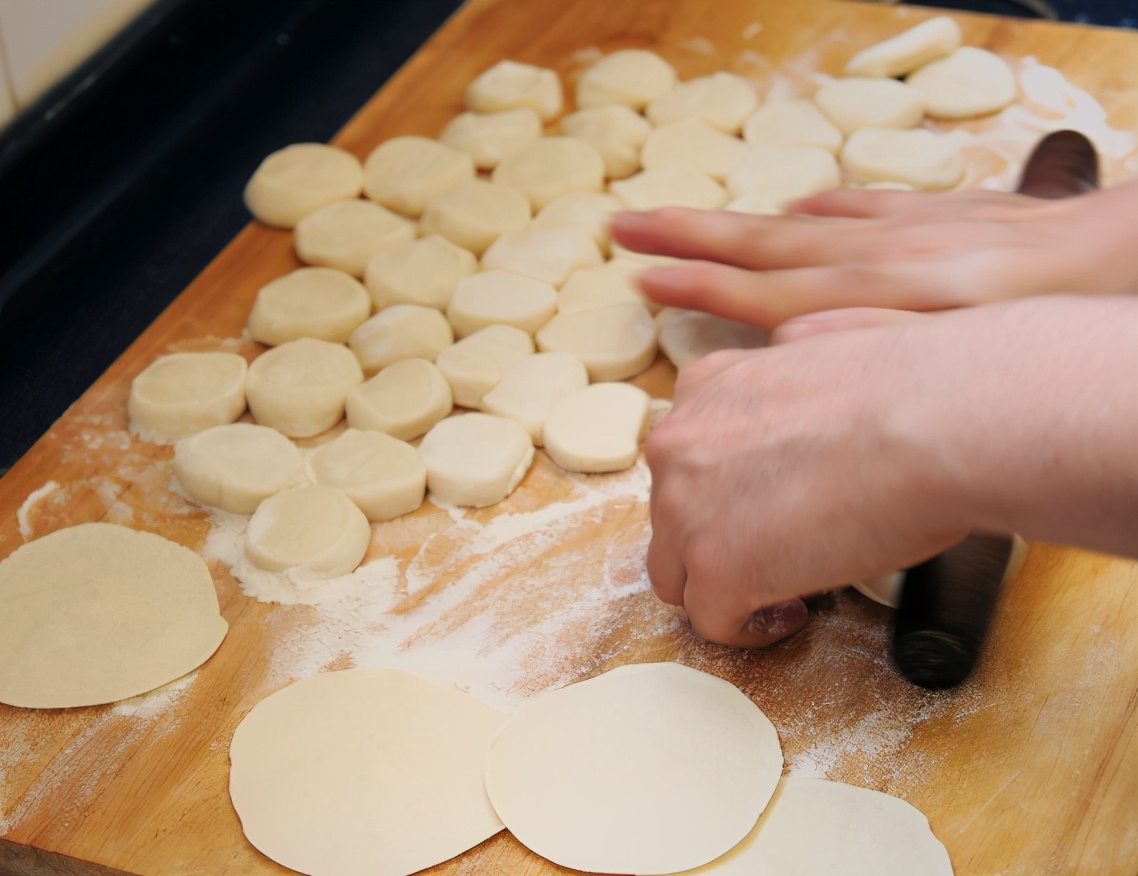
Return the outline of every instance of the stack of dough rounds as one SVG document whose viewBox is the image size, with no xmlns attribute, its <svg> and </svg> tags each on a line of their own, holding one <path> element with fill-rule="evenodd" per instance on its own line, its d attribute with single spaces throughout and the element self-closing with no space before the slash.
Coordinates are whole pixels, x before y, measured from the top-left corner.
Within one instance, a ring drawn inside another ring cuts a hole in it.
<svg viewBox="0 0 1138 876">
<path fill-rule="evenodd" d="M 534 353 L 534 342 L 531 335 L 514 327 L 502 325 L 490 325 L 464 338 L 442 352 L 435 363 L 450 385 L 454 403 L 470 408 L 480 408 L 484 396 L 500 382 L 505 371 L 518 361 Z"/>
<path fill-rule="evenodd" d="M 379 252 L 400 248 L 411 243 L 415 236 L 415 226 L 413 222 L 371 201 L 353 200 L 331 204 L 305 216 L 295 227 L 294 243 L 297 256 L 304 262 L 338 269 L 355 277 L 362 277 L 370 259 Z"/>
<path fill-rule="evenodd" d="M 738 133 L 744 121 L 757 109 L 759 102 L 756 92 L 748 81 L 734 74 L 718 72 L 711 75 L 682 82 L 647 106 L 646 113 L 648 120 L 656 127 L 689 118 L 698 118 L 715 128 L 730 134 Z"/>
<path fill-rule="evenodd" d="M 517 107 L 512 109 L 486 113 L 465 112 L 451 120 L 440 135 L 441 143 L 469 154 L 479 170 L 493 170 L 502 160 L 513 155 L 542 135 L 542 121 L 530 107 Z"/>
<path fill-rule="evenodd" d="M 641 149 L 652 130 L 650 123 L 629 107 L 620 105 L 609 105 L 580 110 L 562 119 L 560 124 L 562 132 L 567 136 L 587 143 L 597 150 L 603 161 L 605 175 L 610 179 L 622 179 L 636 172 L 641 166 Z"/>
<path fill-rule="evenodd" d="M 474 179 L 459 184 L 431 202 L 422 216 L 420 227 L 423 235 L 438 234 L 479 257 L 497 237 L 504 233 L 521 229 L 528 225 L 532 215 L 530 203 L 524 194 L 512 186 L 479 179 Z"/>
<path fill-rule="evenodd" d="M 267 284 L 259 290 L 248 320 L 249 335 L 253 340 L 269 345 L 277 345 L 303 337 L 310 337 L 341 344 L 345 343 L 353 330 L 371 315 L 372 301 L 366 289 L 355 279 L 342 271 L 321 267 L 304 267 L 296 270 Z"/>
<path fill-rule="evenodd" d="M 727 179 L 727 190 L 733 198 L 750 198 L 754 204 L 753 212 L 779 212 L 787 202 L 836 187 L 841 184 L 841 171 L 832 154 L 817 147 L 767 146 L 755 146 L 750 149 L 744 159 Z"/>
<path fill-rule="evenodd" d="M 939 16 L 925 21 L 898 35 L 859 52 L 847 63 L 845 71 L 852 76 L 887 77 L 903 76 L 930 62 L 951 53 L 961 46 L 962 33 L 958 24 L 946 16 Z"/>
<path fill-rule="evenodd" d="M 371 259 L 364 275 L 364 283 L 378 310 L 396 304 L 412 304 L 446 310 L 458 281 L 478 271 L 478 262 L 471 252 L 456 245 L 440 235 L 433 234 L 418 240 L 402 249 L 381 253 Z"/>
<path fill-rule="evenodd" d="M 648 210 L 671 206 L 680 206 L 698 209 L 719 209 L 728 202 L 728 194 L 724 188 L 707 175 L 691 168 L 682 166 L 668 166 L 650 170 L 645 170 L 625 180 L 613 182 L 609 190 L 628 208 L 634 210 Z"/>
<path fill-rule="evenodd" d="M 878 79 L 855 77 L 834 80 L 823 85 L 814 96 L 814 100 L 831 123 L 847 136 L 862 128 L 890 128 L 903 129 L 914 128 L 923 120 L 924 106 L 920 93 L 904 83 L 891 79 Z"/>
<path fill-rule="evenodd" d="M 611 215 L 622 209 L 621 202 L 610 194 L 587 193 L 574 193 L 557 198 L 545 207 L 531 222 L 531 228 L 579 227 L 588 232 L 603 254 L 608 254 L 611 239 L 609 224 Z"/>
<path fill-rule="evenodd" d="M 548 283 L 556 288 L 560 287 L 574 271 L 587 267 L 599 267 L 603 262 L 603 256 L 589 232 L 582 228 L 570 226 L 531 228 L 502 235 L 490 247 L 480 260 L 484 269 L 496 269 L 508 271 Z"/>
<path fill-rule="evenodd" d="M 410 304 L 395 304 L 385 308 L 356 329 L 349 339 L 349 346 L 365 372 L 373 373 L 401 359 L 422 358 L 433 362 L 441 351 L 453 343 L 454 337 L 450 324 L 440 311 L 433 308 Z"/>
<path fill-rule="evenodd" d="M 447 316 L 457 337 L 463 338 L 493 324 L 512 326 L 532 335 L 552 317 L 556 310 L 557 292 L 549 283 L 502 270 L 487 270 L 465 279 L 458 284 L 447 312 Z"/>
<path fill-rule="evenodd" d="M 906 83 L 921 96 L 927 114 L 935 118 L 958 119 L 979 116 L 1001 109 L 1015 101 L 1018 93 L 1014 74 L 1006 62 L 990 51 L 965 45 L 948 56 L 922 67 L 907 78 Z"/>
<path fill-rule="evenodd" d="M 943 190 L 955 186 L 963 176 L 964 166 L 960 151 L 952 142 L 925 129 L 899 131 L 895 130 L 866 128 L 856 132 L 846 141 L 841 154 L 841 166 L 850 181 L 865 185 L 880 182 L 898 182 L 923 190 Z"/>
<path fill-rule="evenodd" d="M 159 357 L 132 381 L 128 404 L 131 431 L 149 442 L 167 444 L 214 426 L 233 422 L 241 416 L 246 407 L 245 386 L 247 371 L 246 359 L 236 354 L 221 352 L 173 353 Z"/>
<path fill-rule="evenodd" d="M 546 137 L 535 141 L 501 162 L 492 174 L 493 182 L 508 185 L 523 193 L 529 201 L 533 211 L 539 211 L 558 197 L 571 193 L 604 191 L 605 163 L 597 149 L 585 141 L 569 137 Z"/>
<path fill-rule="evenodd" d="M 593 381 L 614 381 L 629 378 L 645 370 L 655 358 L 657 347 L 657 331 L 655 321 L 642 303 L 618 303 L 558 314 L 536 334 L 538 349 L 545 351 L 569 353 L 581 361 Z"/>
<path fill-rule="evenodd" d="M 765 103 L 743 125 L 743 137 L 747 144 L 754 146 L 815 147 L 837 155 L 843 141 L 843 135 L 811 100 L 778 100 Z"/>
<path fill-rule="evenodd" d="M 368 197 L 387 208 L 410 217 L 419 217 L 431 200 L 463 181 L 475 177 L 475 165 L 470 155 L 427 137 L 415 136 L 400 136 L 389 139 L 373 150 L 364 163 L 364 192 Z"/>
<path fill-rule="evenodd" d="M 490 67 L 469 84 L 465 93 L 465 104 L 468 109 L 480 113 L 487 113 L 528 106 L 543 121 L 548 121 L 560 113 L 563 105 L 562 89 L 557 74 L 551 70 L 508 60 L 503 60 Z"/>
<path fill-rule="evenodd" d="M 648 170 L 670 166 L 684 166 L 705 174 L 720 183 L 724 182 L 732 171 L 742 162 L 748 151 L 747 144 L 738 138 L 712 127 L 700 119 L 691 118 L 663 125 L 653 130 L 645 142 L 640 157 L 642 166 Z"/>
<path fill-rule="evenodd" d="M 379 431 L 405 441 L 418 437 L 451 412 L 453 404 L 450 386 L 439 368 L 429 360 L 418 358 L 408 358 L 389 364 L 373 377 L 361 384 L 352 388 L 346 399 L 347 422 L 351 428 Z"/>
<path fill-rule="evenodd" d="M 539 446 L 543 443 L 544 423 L 550 412 L 560 401 L 573 395 L 589 385 L 589 377 L 583 364 L 571 354 L 553 352 L 536 354 L 519 360 L 505 370 L 499 383 L 482 398 L 482 410 L 516 421 L 524 427 L 533 443 Z"/>
<path fill-rule="evenodd" d="M 273 348 L 260 355 L 250 366 L 246 382 L 246 394 L 250 410 L 259 424 L 271 427 L 290 437 L 301 438 L 317 435 L 335 425 L 343 416 L 345 400 L 349 389 L 363 381 L 364 375 L 356 358 L 348 348 L 342 345 L 310 338 L 301 338 Z"/>
<path fill-rule="evenodd" d="M 371 521 L 387 521 L 415 511 L 423 503 L 426 487 L 426 469 L 416 448 L 405 442 L 382 433 L 348 428 L 336 438 L 312 451 L 305 459 L 306 473 L 314 483 L 342 491 Z"/>
<path fill-rule="evenodd" d="M 660 312 L 656 318 L 659 329 L 659 347 L 678 370 L 682 370 L 695 361 L 715 351 L 725 349 L 751 349 L 765 347 L 769 339 L 768 333 L 758 328 L 703 312 L 669 309 Z"/>
<path fill-rule="evenodd" d="M 355 156 L 338 148 L 318 143 L 303 143 L 291 145 L 271 154 L 262 162 L 246 185 L 244 196 L 246 205 L 257 219 L 271 226 L 290 229 L 308 214 L 335 202 L 357 198 L 361 192 L 364 177 L 361 164 Z"/>
<path fill-rule="evenodd" d="M 677 80 L 674 68 L 656 53 L 640 49 L 627 49 L 614 52 L 594 64 L 581 75 L 576 88 L 576 105 L 582 109 L 617 104 L 626 106 L 639 111 L 671 91 Z"/>
<path fill-rule="evenodd" d="M 484 413 L 471 413 L 444 419 L 434 426 L 422 440 L 419 450 L 427 471 L 428 489 L 438 501 L 458 506 L 486 507 L 502 501 L 513 491 L 528 471 L 533 459 L 534 447 L 529 435 L 522 426 L 513 420 Z"/>
<path fill-rule="evenodd" d="M 638 388 L 626 383 L 595 383 L 559 402 L 550 412 L 545 421 L 543 434 L 544 446 L 551 459 L 560 467 L 569 471 L 589 473 L 621 471 L 633 465 L 639 452 L 639 443 L 647 426 L 649 409 L 649 396 Z"/>
</svg>

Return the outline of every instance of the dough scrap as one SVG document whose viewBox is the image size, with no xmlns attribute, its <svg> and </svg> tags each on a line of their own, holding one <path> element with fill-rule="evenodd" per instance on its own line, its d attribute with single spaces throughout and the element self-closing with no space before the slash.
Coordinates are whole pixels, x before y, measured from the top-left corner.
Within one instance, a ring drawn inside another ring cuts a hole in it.
<svg viewBox="0 0 1138 876">
<path fill-rule="evenodd" d="M 906 83 L 922 96 L 927 114 L 935 118 L 958 119 L 969 118 L 994 112 L 1007 106 L 1016 100 L 1018 93 L 1014 72 L 1003 59 L 991 52 L 977 47 L 964 46 L 945 57 L 927 64 L 908 76 Z"/>
<path fill-rule="evenodd" d="M 397 136 L 383 142 L 370 153 L 364 163 L 364 193 L 371 199 L 389 209 L 410 217 L 418 218 L 431 200 L 461 182 L 473 178 L 475 174 L 474 161 L 468 154 L 432 139 L 420 136 Z"/>
<path fill-rule="evenodd" d="M 487 326 L 460 340 L 439 355 L 436 364 L 449 383 L 455 404 L 478 409 L 485 394 L 497 385 L 506 369 L 535 351 L 532 335 L 514 327 L 496 324 Z"/>
<path fill-rule="evenodd" d="M 258 220 L 275 227 L 291 229 L 306 215 L 332 203 L 359 197 L 363 183 L 363 170 L 360 162 L 354 155 L 336 147 L 317 143 L 300 143 L 283 148 L 265 158 L 251 177 L 244 191 L 244 203 Z"/>
<path fill-rule="evenodd" d="M 428 488 L 436 500 L 458 506 L 486 507 L 504 500 L 524 478 L 533 460 L 534 450 L 530 436 L 520 424 L 510 419 L 483 413 L 469 413 L 447 418 L 435 425 L 422 440 L 419 451 L 426 467 Z"/>
<path fill-rule="evenodd" d="M 254 565 L 265 571 L 284 573 L 305 580 L 322 580 L 347 574 L 355 569 L 365 556 L 371 537 L 371 529 L 365 514 L 341 491 L 325 486 L 307 484 L 277 493 L 261 503 L 251 516 L 246 532 L 245 554 Z"/>
<path fill-rule="evenodd" d="M 509 60 L 502 60 L 486 70 L 472 81 L 465 92 L 465 105 L 469 110 L 480 113 L 489 113 L 520 107 L 530 107 L 542 121 L 548 121 L 560 113 L 563 105 L 563 96 L 560 81 L 555 71 Z"/>
<path fill-rule="evenodd" d="M 400 360 L 414 358 L 422 358 L 433 362 L 441 351 L 453 343 L 454 337 L 450 324 L 440 311 L 433 308 L 410 304 L 394 304 L 382 310 L 356 329 L 349 339 L 349 345 L 364 372 L 372 374 Z"/>
<path fill-rule="evenodd" d="M 294 233 L 294 245 L 297 256 L 305 263 L 338 269 L 358 278 L 362 277 L 369 260 L 379 252 L 400 248 L 411 243 L 415 236 L 416 228 L 413 222 L 371 201 L 355 200 L 333 203 L 309 214 L 297 223 Z"/>
<path fill-rule="evenodd" d="M 347 391 L 364 380 L 360 365 L 350 349 L 342 345 L 310 338 L 301 338 L 275 347 L 259 355 L 249 367 L 246 383 L 246 394 L 250 411 L 259 424 L 271 427 L 289 437 L 302 438 L 314 436 L 329 429 L 342 418 Z"/>
<path fill-rule="evenodd" d="M 610 179 L 624 179 L 639 170 L 641 165 L 640 154 L 641 148 L 652 131 L 651 124 L 635 111 L 626 106 L 616 104 L 583 109 L 562 118 L 560 125 L 563 134 L 587 143 L 595 148 L 602 157 L 606 176 Z"/>
<path fill-rule="evenodd" d="M 546 451 L 556 464 L 567 471 L 590 473 L 623 471 L 634 464 L 639 452 L 639 442 L 647 427 L 650 398 L 643 390 L 626 383 L 595 383 L 558 403 L 551 411 L 545 421 L 543 436 Z"/>
<path fill-rule="evenodd" d="M 619 200 L 608 194 L 586 193 L 577 193 L 561 196 L 543 208 L 530 224 L 530 228 L 579 227 L 586 231 L 594 240 L 602 254 L 607 254 L 611 243 L 610 218 L 612 214 L 623 209 Z"/>
<path fill-rule="evenodd" d="M 841 154 L 841 166 L 847 177 L 853 183 L 868 185 L 879 182 L 899 182 L 921 190 L 940 190 L 952 188 L 963 178 L 964 164 L 959 148 L 953 140 L 922 128 L 903 131 L 867 128 L 856 132 L 846 141 Z"/>
<path fill-rule="evenodd" d="M 732 198 L 748 197 L 756 203 L 752 212 L 780 212 L 789 201 L 841 186 L 841 172 L 837 161 L 829 152 L 815 147 L 765 146 L 754 146 L 728 178 L 727 189 Z"/>
<path fill-rule="evenodd" d="M 643 145 L 640 158 L 642 166 L 648 170 L 670 166 L 683 166 L 705 174 L 720 183 L 724 182 L 728 176 L 743 160 L 748 151 L 746 144 L 738 138 L 712 127 L 700 119 L 690 118 L 659 126 L 652 131 Z"/>
<path fill-rule="evenodd" d="M 768 333 L 755 327 L 703 312 L 672 309 L 668 308 L 655 317 L 659 326 L 659 346 L 670 361 L 681 371 L 695 361 L 715 351 L 725 349 L 751 349 L 765 347 L 770 339 Z"/>
<path fill-rule="evenodd" d="M 852 77 L 832 80 L 821 87 L 814 96 L 814 101 L 829 120 L 847 137 L 861 128 L 884 128 L 907 129 L 918 126 L 924 117 L 924 102 L 919 92 L 905 83 L 891 79 Z"/>
<path fill-rule="evenodd" d="M 532 335 L 553 316 L 556 309 L 557 291 L 548 283 L 503 270 L 487 270 L 465 279 L 458 284 L 447 312 L 447 316 L 457 337 L 462 338 L 493 324 L 512 326 Z"/>
<path fill-rule="evenodd" d="M 777 100 L 764 103 L 743 125 L 743 137 L 747 144 L 754 146 L 781 146 L 816 147 L 836 155 L 844 141 L 841 131 L 830 122 L 814 102 L 807 100 Z"/>
<path fill-rule="evenodd" d="M 930 62 L 950 54 L 961 46 L 963 36 L 960 28 L 954 19 L 946 16 L 938 16 L 927 20 L 904 32 L 861 51 L 846 64 L 845 71 L 850 76 L 884 77 L 896 77 L 903 76 Z"/>
<path fill-rule="evenodd" d="M 627 49 L 616 51 L 598 61 L 582 73 L 576 88 L 576 105 L 581 109 L 616 104 L 623 105 L 639 111 L 666 94 L 676 85 L 677 77 L 674 68 L 660 56 L 650 51 L 639 49 Z"/>
<path fill-rule="evenodd" d="M 423 434 L 437 422 L 450 414 L 453 404 L 450 386 L 440 369 L 430 361 L 420 358 L 408 358 L 389 364 L 371 378 L 351 389 L 346 398 L 346 415 L 350 428 L 379 431 L 405 441 L 411 440 Z"/>
<path fill-rule="evenodd" d="M 592 381 L 618 381 L 634 376 L 649 367 L 655 359 L 657 347 L 657 327 L 649 311 L 641 303 L 618 303 L 610 305 L 557 314 L 536 335 L 538 349 L 545 351 L 570 353 L 584 364 Z"/>
<path fill-rule="evenodd" d="M 423 503 L 426 487 L 426 471 L 417 449 L 411 445 L 384 433 L 348 428 L 336 438 L 312 451 L 305 459 L 306 472 L 314 483 L 341 491 L 363 512 L 369 521 L 387 521 L 415 511 Z"/>
<path fill-rule="evenodd" d="M 479 767 L 482 754 L 503 715 L 449 686 L 436 685 L 402 672 L 384 669 L 351 669 L 311 676 L 274 693 L 254 706 L 238 725 L 230 746 L 229 792 L 246 837 L 261 853 L 294 870 L 316 876 L 405 876 L 454 857 L 502 829 L 487 799 Z"/>
<path fill-rule="evenodd" d="M 526 195 L 534 211 L 539 211 L 557 198 L 570 193 L 603 192 L 606 165 L 599 151 L 589 143 L 572 137 L 555 136 L 541 138 L 528 145 L 512 156 L 503 160 L 492 173 L 492 182 L 511 186 Z"/>
<path fill-rule="evenodd" d="M 247 325 L 250 338 L 266 345 L 277 345 L 303 337 L 311 337 L 340 344 L 345 343 L 353 330 L 370 316 L 373 302 L 362 284 L 344 271 L 322 267 L 304 267 L 270 282 L 259 290 L 250 313 Z"/>
<path fill-rule="evenodd" d="M 151 443 L 168 444 L 211 427 L 233 422 L 239 418 L 246 408 L 245 385 L 248 367 L 245 359 L 237 354 L 222 352 L 192 352 L 168 354 L 157 358 L 131 382 L 128 406 L 131 432 Z"/>
<path fill-rule="evenodd" d="M 505 370 L 500 381 L 482 399 L 481 407 L 486 412 L 511 419 L 522 425 L 535 445 L 542 446 L 545 421 L 554 407 L 562 400 L 571 396 L 588 386 L 589 378 L 584 365 L 571 354 L 556 352 L 542 352 L 519 360 Z"/>
<path fill-rule="evenodd" d="M 369 261 L 364 277 L 364 284 L 378 310 L 397 304 L 411 304 L 445 310 L 458 282 L 478 271 L 478 262 L 471 252 L 454 244 L 439 234 L 433 234 L 417 240 L 405 248 L 378 254 Z"/>
<path fill-rule="evenodd" d="M 575 271 L 558 293 L 558 313 L 571 313 L 576 311 L 622 303 L 638 303 L 651 308 L 656 305 L 644 296 L 636 285 L 633 278 L 645 269 L 645 264 L 630 259 L 618 258 L 606 262 L 603 266 Z"/>
<path fill-rule="evenodd" d="M 613 182 L 610 186 L 610 192 L 620 200 L 627 208 L 635 210 L 647 210 L 670 206 L 681 206 L 699 209 L 718 209 L 724 206 L 728 199 L 727 190 L 705 174 L 685 166 L 667 166 L 641 172 L 627 179 Z"/>
<path fill-rule="evenodd" d="M 757 109 L 759 101 L 756 91 L 748 81 L 737 75 L 725 72 L 716 73 L 679 83 L 670 91 L 650 103 L 646 110 L 647 119 L 654 125 L 658 126 L 688 118 L 698 118 L 715 128 L 730 134 L 738 134 L 744 121 Z"/>
<path fill-rule="evenodd" d="M 542 136 L 542 122 L 531 107 L 518 107 L 511 109 L 488 113 L 463 112 L 450 121 L 440 135 L 440 142 L 470 155 L 479 170 L 493 170 L 502 160 L 515 154 L 527 145 Z"/>
<path fill-rule="evenodd" d="M 532 215 L 529 201 L 524 193 L 512 186 L 480 179 L 473 179 L 459 184 L 431 202 L 423 213 L 420 224 L 423 235 L 438 234 L 479 257 L 500 234 L 526 227 Z"/>
<path fill-rule="evenodd" d="M 603 257 L 594 240 L 586 230 L 578 227 L 566 226 L 546 228 L 531 228 L 502 235 L 484 253 L 481 264 L 484 270 L 503 270 L 542 281 L 558 289 L 573 272 L 581 268 L 600 266 L 603 262 Z"/>
</svg>

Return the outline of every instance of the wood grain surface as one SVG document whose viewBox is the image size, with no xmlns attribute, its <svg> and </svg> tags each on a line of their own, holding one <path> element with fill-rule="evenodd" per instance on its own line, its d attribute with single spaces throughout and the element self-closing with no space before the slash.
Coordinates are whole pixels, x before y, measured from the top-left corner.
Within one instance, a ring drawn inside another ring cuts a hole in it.
<svg viewBox="0 0 1138 876">
<path fill-rule="evenodd" d="M 937 695 L 918 691 L 897 678 L 888 660 L 889 612 L 847 591 L 818 598 L 807 630 L 769 651 L 748 653 L 703 644 L 647 591 L 641 558 L 648 534 L 644 471 L 594 478 L 564 475 L 540 453 L 536 466 L 506 504 L 457 518 L 429 504 L 404 520 L 378 526 L 368 561 L 396 570 L 373 617 L 326 603 L 275 605 L 245 595 L 222 563 L 210 563 L 230 633 L 216 655 L 186 681 L 121 705 L 33 712 L 0 706 L 0 873 L 263 874 L 286 872 L 248 845 L 227 795 L 228 743 L 240 718 L 262 697 L 307 672 L 392 661 L 469 673 L 455 682 L 505 703 L 627 662 L 676 659 L 729 679 L 754 698 L 778 728 L 790 770 L 872 786 L 905 798 L 925 812 L 960 874 L 1134 874 L 1138 865 L 1138 565 L 1037 544 L 999 606 L 988 649 L 974 677 L 959 689 Z M 346 127 L 336 142 L 361 156 L 395 133 L 435 135 L 460 108 L 465 84 L 493 62 L 505 57 L 554 67 L 569 84 L 598 54 L 624 47 L 652 47 L 673 62 L 683 79 L 725 68 L 749 76 L 764 90 L 809 90 L 815 73 L 837 74 L 852 53 L 934 14 L 928 10 L 806 0 L 609 0 L 471 0 Z M 158 354 L 174 350 L 227 348 L 255 356 L 256 346 L 238 339 L 258 287 L 295 266 L 290 234 L 251 224 L 0 482 L 0 558 L 29 539 L 81 521 L 109 520 L 153 531 L 200 551 L 218 522 L 171 490 L 170 449 L 141 443 L 125 431 L 129 381 Z M 1107 109 L 1106 123 L 1124 138 L 1138 130 L 1138 33 L 959 15 L 967 43 L 1055 68 Z M 461 857 L 428 871 L 439 874 L 547 874 L 560 872 L 502 833 Z M 1133 139 L 1105 162 L 1109 179 L 1138 174 Z M 636 381 L 659 397 L 668 395 L 674 373 L 662 360 Z M 498 533 L 493 550 L 479 549 L 470 532 Z M 983 119 L 961 126 L 980 137 L 994 122 Z M 999 173 L 1003 159 L 986 156 L 986 172 Z"/>
</svg>

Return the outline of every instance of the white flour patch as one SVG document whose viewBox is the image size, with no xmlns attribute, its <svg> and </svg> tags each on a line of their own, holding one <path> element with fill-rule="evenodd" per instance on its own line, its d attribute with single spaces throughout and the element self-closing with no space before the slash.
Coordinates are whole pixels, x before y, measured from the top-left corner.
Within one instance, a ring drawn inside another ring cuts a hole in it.
<svg viewBox="0 0 1138 876">
<path fill-rule="evenodd" d="M 30 539 L 33 533 L 30 521 L 30 513 L 40 501 L 60 489 L 60 484 L 52 480 L 47 482 L 42 486 L 28 495 L 17 512 L 17 520 L 20 534 L 26 540 Z"/>
</svg>

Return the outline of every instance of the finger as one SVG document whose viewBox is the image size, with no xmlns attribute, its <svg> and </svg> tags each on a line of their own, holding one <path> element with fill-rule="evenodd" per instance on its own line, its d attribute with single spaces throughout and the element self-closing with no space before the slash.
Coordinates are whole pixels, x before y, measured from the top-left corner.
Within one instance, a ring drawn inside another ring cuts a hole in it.
<svg viewBox="0 0 1138 876">
<path fill-rule="evenodd" d="M 924 198 L 922 193 L 891 190 L 877 190 L 846 188 L 838 188 L 800 199 L 786 205 L 786 212 L 793 215 L 836 218 L 874 218 L 911 206 L 918 198 Z"/>
<path fill-rule="evenodd" d="M 725 349 L 712 352 L 689 365 L 678 375 L 673 392 L 673 410 L 687 402 L 690 397 L 697 396 L 703 384 L 742 361 L 761 354 L 762 350 L 748 349 L 739 350 L 733 349 Z"/>
<path fill-rule="evenodd" d="M 750 648 L 767 647 L 801 629 L 808 619 L 808 610 L 802 599 L 793 599 L 757 610 L 732 609 L 717 601 L 698 585 L 685 587 L 683 604 L 693 631 L 704 640 L 733 647 Z"/>
<path fill-rule="evenodd" d="M 657 532 L 654 527 L 646 555 L 646 566 L 650 584 L 654 593 L 664 603 L 677 606 L 683 606 L 686 575 L 682 559 L 669 538 Z"/>
<path fill-rule="evenodd" d="M 776 327 L 771 335 L 771 343 L 775 345 L 824 334 L 854 329 L 892 325 L 920 320 L 925 316 L 911 311 L 880 308 L 859 307 L 817 312 L 791 319 Z"/>
</svg>

